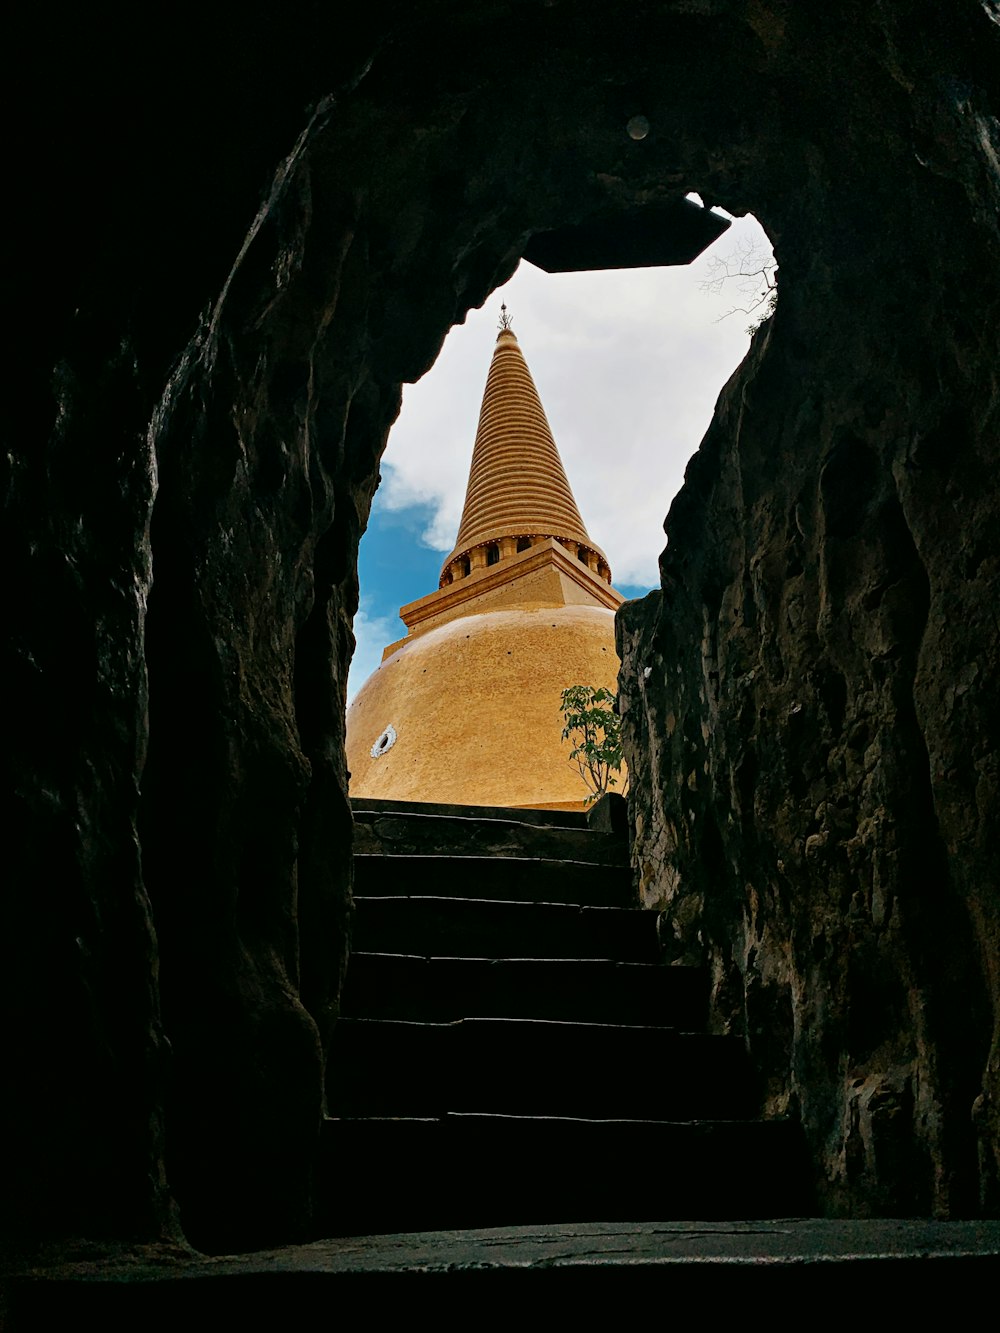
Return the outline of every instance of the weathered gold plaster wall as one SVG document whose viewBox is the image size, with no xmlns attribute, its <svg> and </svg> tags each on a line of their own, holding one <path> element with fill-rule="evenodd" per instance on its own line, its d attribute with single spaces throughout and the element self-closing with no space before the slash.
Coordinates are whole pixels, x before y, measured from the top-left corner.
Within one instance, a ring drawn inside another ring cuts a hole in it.
<svg viewBox="0 0 1000 1333">
<path fill-rule="evenodd" d="M 589 792 L 569 757 L 570 744 L 559 742 L 561 690 L 580 683 L 616 690 L 619 662 L 614 645 L 614 611 L 598 606 L 565 606 L 499 610 L 458 618 L 407 641 L 380 665 L 356 696 L 348 712 L 347 754 L 352 796 L 479 805 L 536 805 L 578 808 Z M 397 731 L 397 741 L 377 759 L 369 751 L 389 724 Z"/>
</svg>

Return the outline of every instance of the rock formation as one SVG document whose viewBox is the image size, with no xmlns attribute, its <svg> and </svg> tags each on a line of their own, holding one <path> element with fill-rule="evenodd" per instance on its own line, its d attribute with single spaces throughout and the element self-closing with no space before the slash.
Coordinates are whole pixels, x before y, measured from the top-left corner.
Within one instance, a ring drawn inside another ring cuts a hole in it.
<svg viewBox="0 0 1000 1333">
<path fill-rule="evenodd" d="M 20 116 L 9 324 L 23 356 L 3 485 L 9 718 L 3 972 L 13 1038 L 6 1063 L 7 1228 L 22 1242 L 188 1235 L 199 1245 L 232 1248 L 308 1234 L 324 1065 L 348 934 L 350 829 L 343 750 L 343 690 L 357 596 L 355 556 L 401 386 L 429 368 L 448 328 L 510 273 L 532 234 L 665 204 L 688 191 L 764 221 L 782 267 L 780 308 L 732 384 L 672 512 L 662 601 L 633 609 L 622 624 L 642 879 L 682 952 L 705 947 L 715 962 L 719 1023 L 746 1023 L 771 1107 L 800 1106 L 838 1210 L 970 1211 L 994 1189 L 997 1104 L 996 500 L 998 317 L 997 23 L 978 0 L 793 9 L 774 0 L 469 5 L 440 0 L 352 15 L 311 5 L 215 11 L 149 4 L 141 31 L 101 9 L 40 7 L 12 33 Z M 652 131 L 637 143 L 623 129 L 639 113 Z"/>
<path fill-rule="evenodd" d="M 997 844 L 998 493 L 994 476 L 1000 435 L 996 131 L 971 83 L 893 66 L 892 80 L 910 88 L 903 119 L 864 114 L 849 87 L 816 136 L 796 204 L 811 233 L 786 252 L 778 236 L 782 297 L 722 397 L 667 520 L 661 590 L 619 612 L 623 712 L 635 828 L 634 865 L 645 902 L 662 910 L 661 929 L 677 959 L 710 958 L 719 1028 L 744 1032 L 757 1058 L 766 1108 L 801 1113 L 816 1155 L 819 1187 L 828 1209 L 971 1215 L 1000 1206 L 1000 928 Z M 862 163 L 884 162 L 874 180 Z"/>
</svg>

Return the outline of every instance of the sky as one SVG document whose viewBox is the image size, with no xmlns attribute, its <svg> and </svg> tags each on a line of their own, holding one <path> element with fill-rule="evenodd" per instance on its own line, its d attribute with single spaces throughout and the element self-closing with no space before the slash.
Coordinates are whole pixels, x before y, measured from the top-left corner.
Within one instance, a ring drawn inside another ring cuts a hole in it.
<svg viewBox="0 0 1000 1333">
<path fill-rule="evenodd" d="M 749 304 L 737 278 L 707 292 L 715 262 L 751 248 L 770 256 L 770 245 L 756 218 L 740 219 L 691 266 L 549 275 L 523 261 L 510 281 L 450 332 L 436 363 L 417 384 L 404 386 L 402 406 L 381 464 L 382 478 L 359 554 L 360 606 L 354 624 L 357 646 L 349 680 L 349 699 L 378 665 L 385 645 L 406 635 L 397 608 L 436 589 L 443 559 L 452 550 L 461 515 L 480 406 L 504 302 L 536 385 L 587 530 L 609 558 L 615 587 L 627 597 L 641 596 L 658 585 L 658 557 L 665 544 L 663 521 L 711 418 L 717 396 L 747 352 L 751 317 L 732 308 Z"/>
</svg>

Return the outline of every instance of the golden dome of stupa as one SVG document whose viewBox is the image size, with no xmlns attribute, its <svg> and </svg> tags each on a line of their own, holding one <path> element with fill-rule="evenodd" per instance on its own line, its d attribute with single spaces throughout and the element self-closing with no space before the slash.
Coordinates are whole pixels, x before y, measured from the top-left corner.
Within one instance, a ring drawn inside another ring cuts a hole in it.
<svg viewBox="0 0 1000 1333">
<path fill-rule="evenodd" d="M 610 586 L 611 573 L 604 553 L 591 541 L 576 504 L 533 380 L 504 311 L 485 389 L 458 538 L 443 566 L 439 589 L 399 610 L 409 634 L 384 650 L 382 663 L 359 691 L 347 712 L 347 747 L 351 796 L 454 804 L 580 808 L 589 792 L 569 757 L 570 743 L 562 740 L 561 692 L 580 683 L 616 690 L 619 665 L 614 642 L 614 613 L 624 598 Z"/>
</svg>

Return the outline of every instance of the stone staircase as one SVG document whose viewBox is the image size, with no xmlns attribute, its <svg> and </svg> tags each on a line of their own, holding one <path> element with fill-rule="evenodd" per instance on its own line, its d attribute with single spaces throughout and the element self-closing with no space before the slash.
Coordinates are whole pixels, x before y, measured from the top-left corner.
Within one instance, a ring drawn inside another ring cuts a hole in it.
<svg viewBox="0 0 1000 1333">
<path fill-rule="evenodd" d="M 524 1224 L 690 1218 L 759 1218 L 809 1213 L 803 1148 L 794 1123 L 753 1120 L 754 1090 L 741 1040 L 705 1034 L 706 980 L 697 970 L 660 964 L 655 915 L 634 907 L 625 830 L 612 828 L 607 807 L 589 820 L 582 814 L 356 802 L 355 941 L 331 1058 L 330 1117 L 325 1127 L 322 1232 L 331 1236 Z"/>
<path fill-rule="evenodd" d="M 658 962 L 654 915 L 632 907 L 624 831 L 596 827 L 579 815 L 357 803 L 357 930 L 331 1068 L 331 1117 L 325 1126 L 317 1240 L 272 1251 L 205 1257 L 170 1246 L 102 1255 L 99 1246 L 0 1282 L 0 1326 L 18 1331 L 87 1325 L 108 1333 L 235 1325 L 245 1330 L 311 1327 L 318 1316 L 432 1323 L 434 1328 L 511 1327 L 554 1310 L 564 1322 L 617 1325 L 643 1311 L 725 1310 L 842 1308 L 846 1289 L 898 1315 L 968 1307 L 974 1292 L 994 1303 L 1000 1271 L 1000 1222 L 814 1218 L 806 1186 L 811 1174 L 795 1125 L 754 1120 L 750 1073 L 740 1043 L 705 1035 L 705 978 Z"/>
</svg>

